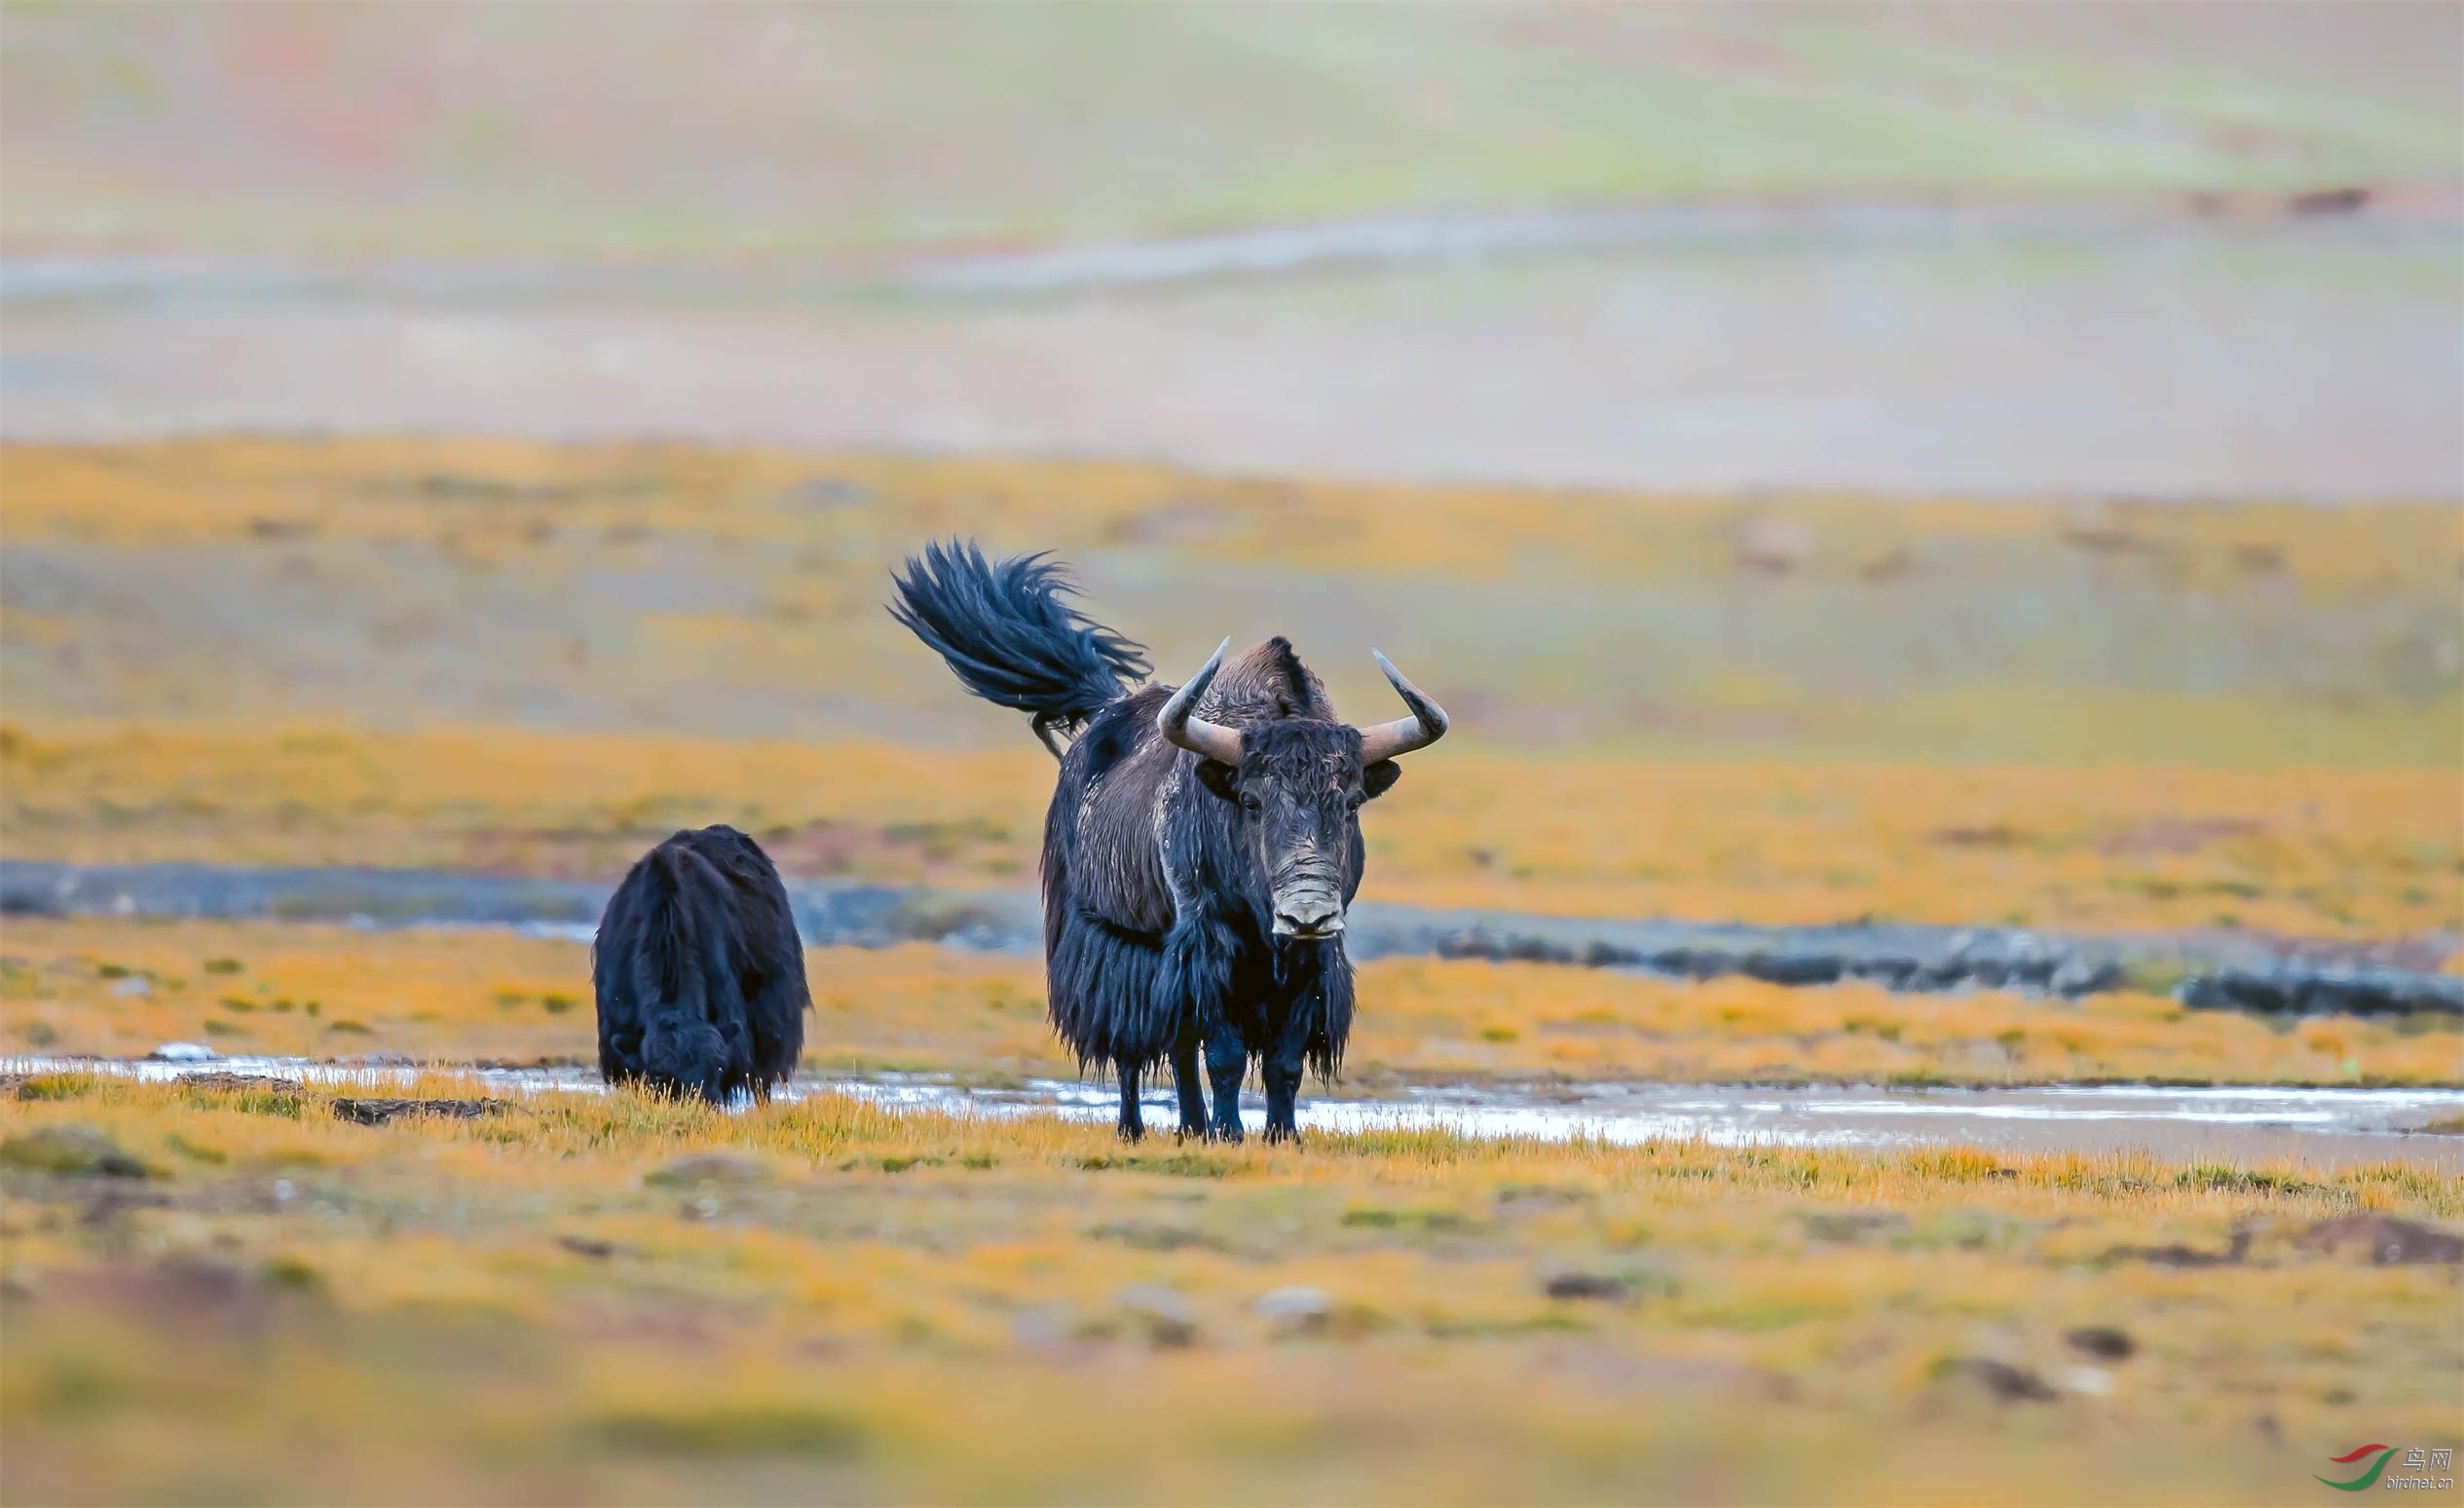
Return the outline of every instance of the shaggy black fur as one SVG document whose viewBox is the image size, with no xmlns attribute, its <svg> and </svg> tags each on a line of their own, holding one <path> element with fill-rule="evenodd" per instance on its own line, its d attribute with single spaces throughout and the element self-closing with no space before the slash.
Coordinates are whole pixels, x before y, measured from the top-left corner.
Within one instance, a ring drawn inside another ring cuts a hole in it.
<svg viewBox="0 0 2464 1508">
<path fill-rule="evenodd" d="M 1305 868 L 1352 902 L 1364 865 L 1357 808 L 1393 785 L 1399 772 L 1391 760 L 1362 769 L 1360 733 L 1337 719 L 1322 686 L 1280 636 L 1226 663 L 1198 709 L 1206 719 L 1244 730 L 1244 757 L 1237 771 L 1173 746 L 1155 725 L 1170 687 L 1124 688 L 1146 668 L 1141 651 L 1057 600 L 1066 578 L 1036 554 L 990 564 L 975 547 L 953 543 L 909 562 L 891 612 L 936 650 L 976 696 L 1080 731 L 1064 754 L 1047 819 L 1042 877 L 1050 1019 L 1082 1063 L 1110 1062 L 1120 1078 L 1122 1135 L 1142 1135 L 1139 1077 L 1166 1058 L 1174 1065 L 1182 1132 L 1240 1139 L 1239 1089 L 1249 1061 L 1259 1060 L 1267 1093 L 1269 1139 L 1294 1136 L 1297 1088 L 1305 1066 L 1329 1078 L 1338 1071 L 1353 1013 L 1352 972 L 1340 937 L 1300 939 L 1273 932 L 1274 883 Z M 1213 1101 L 1212 1116 L 1199 1074 L 1202 1046 Z"/>
<path fill-rule="evenodd" d="M 633 867 L 611 899 L 594 941 L 593 967 L 603 1076 L 612 1083 L 639 1078 L 672 1093 L 723 1103 L 740 1089 L 764 1098 L 794 1072 L 803 1044 L 803 1014 L 810 1005 L 801 944 L 787 894 L 772 863 L 750 837 L 727 825 L 679 832 L 653 848 Z"/>
<path fill-rule="evenodd" d="M 1056 752 L 1052 733 L 1076 733 L 1088 715 L 1152 672 L 1143 647 L 1091 621 L 1064 601 L 1076 591 L 1065 569 L 1041 552 L 989 563 L 972 541 L 929 544 L 921 556 L 908 560 L 906 576 L 892 578 L 897 599 L 889 609 L 894 618 L 939 654 L 971 693 L 999 705 L 1035 714 L 1035 730 Z"/>
</svg>

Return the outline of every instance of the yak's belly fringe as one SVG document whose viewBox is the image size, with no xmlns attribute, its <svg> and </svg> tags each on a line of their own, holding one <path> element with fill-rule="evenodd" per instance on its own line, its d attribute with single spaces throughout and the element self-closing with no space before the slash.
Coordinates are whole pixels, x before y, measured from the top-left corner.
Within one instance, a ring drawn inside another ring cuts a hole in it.
<svg viewBox="0 0 2464 1508">
<path fill-rule="evenodd" d="M 1157 986 L 1165 968 L 1165 953 L 1157 938 L 1113 927 L 1099 920 L 1075 914 L 1063 921 L 1047 959 L 1049 1015 L 1058 1034 L 1083 1066 L 1097 1062 L 1149 1065 L 1164 1059 L 1172 1047 L 1179 1023 L 1178 1014 L 1168 1006 Z"/>
</svg>

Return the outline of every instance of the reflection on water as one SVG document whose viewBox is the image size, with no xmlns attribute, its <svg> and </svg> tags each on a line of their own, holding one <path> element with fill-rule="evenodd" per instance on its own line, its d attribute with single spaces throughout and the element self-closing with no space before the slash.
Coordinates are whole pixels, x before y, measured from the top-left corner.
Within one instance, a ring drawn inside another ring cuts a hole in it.
<svg viewBox="0 0 2464 1508">
<path fill-rule="evenodd" d="M 1334 1132 L 1441 1130 L 1476 1138 L 1560 1141 L 1586 1137 L 1625 1146 L 1660 1140 L 1698 1140 L 1720 1146 L 1785 1146 L 1881 1149 L 1960 1145 L 2024 1151 L 2150 1151 L 2170 1158 L 2241 1162 L 2296 1158 L 2330 1166 L 2391 1160 L 2464 1174 L 2464 1137 L 2423 1133 L 2429 1121 L 2464 1115 L 2464 1091 L 2445 1089 L 2096 1086 L 1962 1089 L 1610 1084 L 1575 1087 L 1446 1086 L 1408 1090 L 1401 1099 L 1309 1099 L 1299 1109 L 1302 1128 Z M 1101 1123 L 1112 1119 L 1117 1100 L 1109 1084 L 1038 1078 L 1016 1087 L 973 1087 L 927 1075 L 879 1075 L 868 1078 L 801 1077 L 780 1091 L 783 1100 L 834 1093 L 887 1107 L 1006 1118 L 1042 1114 Z M 198 1061 L 0 1058 L 0 1073 L 85 1072 L 161 1080 L 205 1072 L 276 1075 L 324 1084 L 375 1086 L 404 1083 L 430 1069 L 393 1064 L 323 1064 L 286 1058 L 234 1057 Z M 500 1093 L 600 1092 L 596 1072 L 578 1067 L 448 1070 Z M 1150 1123 L 1169 1128 L 1176 1112 L 1168 1088 L 1146 1097 Z M 1251 1102 L 1244 1113 L 1252 1130 L 1262 1127 L 1263 1104 Z"/>
</svg>

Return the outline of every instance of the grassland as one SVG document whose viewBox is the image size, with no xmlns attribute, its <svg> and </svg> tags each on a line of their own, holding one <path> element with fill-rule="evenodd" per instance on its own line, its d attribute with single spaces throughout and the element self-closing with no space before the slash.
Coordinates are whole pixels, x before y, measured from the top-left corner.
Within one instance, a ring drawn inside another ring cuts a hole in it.
<svg viewBox="0 0 2464 1508">
<path fill-rule="evenodd" d="M 392 1498 L 1100 1500 L 1620 1500 L 2271 1501 L 2306 1497 L 2322 1459 L 2363 1439 L 2445 1439 L 2464 1347 L 2450 1266 L 2369 1264 L 2318 1223 L 2365 1214 L 2453 1223 L 2464 1211 L 2457 1182 L 2408 1171 L 2173 1167 L 2138 1160 L 1459 1143 L 1438 1135 L 1319 1139 L 1305 1151 L 1117 1146 L 1103 1128 L 896 1115 L 827 1097 L 734 1117 L 630 1097 L 546 1096 L 479 1119 L 341 1124 L 319 1092 L 107 1083 L 32 1079 L 0 1105 L 8 1366 L 0 1376 L 0 1469 L 11 1501 Z"/>
<path fill-rule="evenodd" d="M 2359 940 L 2464 932 L 2464 813 L 2452 797 L 2460 672 L 2452 589 L 2464 547 L 2452 509 L 1705 499 L 1222 480 L 1154 468 L 471 441 L 214 439 L 126 447 L 0 449 L 0 665 L 11 691 L 0 755 L 0 851 L 20 857 L 412 864 L 608 877 L 672 827 L 725 817 L 760 834 L 793 874 L 1014 885 L 1030 870 L 1049 773 L 1011 718 L 969 703 L 878 609 L 889 570 L 921 538 L 982 532 L 996 547 L 1055 546 L 1082 566 L 1102 616 L 1153 636 L 1167 677 L 1222 634 L 1292 633 L 1357 716 L 1386 703 L 1363 650 L 1378 641 L 1449 703 L 1459 732 L 1368 814 L 1372 895 L 1441 904 L 1777 923 L 1878 919 L 2099 929 L 2227 927 Z"/>
<path fill-rule="evenodd" d="M 1898 995 L 1870 984 L 1798 990 L 1738 978 L 1693 984 L 1538 964 L 1388 961 L 1364 966 L 1362 1009 L 1339 1093 L 1378 1095 L 1403 1083 L 1666 1081 L 1998 1083 L 2087 1080 L 2449 1084 L 2464 1080 L 2456 1035 L 2439 1023 L 2329 1017 L 2270 1022 L 2229 1012 L 2189 1011 L 2166 997 L 2125 993 L 2056 1002 L 1993 991 L 1959 997 Z M 11 920 L 0 959 L 0 1041 L 6 1051 L 140 1057 L 166 1041 L 204 1042 L 223 1053 L 336 1060 L 381 1055 L 431 1064 L 595 1061 L 587 950 L 582 944 L 481 931 L 356 931 L 320 925 Z M 1076 1072 L 1044 1022 L 1040 962 L 913 946 L 887 950 L 817 949 L 806 960 L 815 999 L 803 1063 L 820 1073 L 925 1072 L 989 1084 Z"/>
</svg>

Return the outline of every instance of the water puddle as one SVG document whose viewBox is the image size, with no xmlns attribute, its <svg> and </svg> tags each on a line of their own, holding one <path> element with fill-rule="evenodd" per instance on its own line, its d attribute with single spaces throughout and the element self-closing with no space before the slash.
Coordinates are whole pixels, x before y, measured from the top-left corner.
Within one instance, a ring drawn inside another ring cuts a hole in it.
<svg viewBox="0 0 2464 1508">
<path fill-rule="evenodd" d="M 1350 1132 L 1437 1129 L 1481 1139 L 1593 1137 L 1624 1146 L 1661 1140 L 1698 1140 L 1716 1145 L 1897 1150 L 1955 1145 L 2019 1152 L 2150 1152 L 2169 1160 L 2237 1164 L 2296 1159 L 2327 1167 L 2392 1161 L 2464 1175 L 2464 1136 L 2426 1132 L 2429 1122 L 2464 1116 L 2464 1090 L 2245 1087 L 2054 1086 L 2011 1089 L 1781 1088 L 1698 1084 L 1609 1084 L 1578 1087 L 1446 1086 L 1411 1090 L 1395 1099 L 1305 1099 L 1298 1114 L 1304 1130 Z M 786 1086 L 782 1099 L 834 1093 L 891 1108 L 1006 1118 L 1044 1115 L 1095 1123 L 1113 1119 L 1115 1092 L 1099 1082 L 1040 1079 L 1016 1087 L 972 1087 L 929 1076 L 882 1075 L 866 1078 L 803 1077 Z M 416 1067 L 313 1063 L 299 1059 L 234 1057 L 190 1061 L 0 1058 L 0 1073 L 94 1073 L 163 1081 L 201 1073 L 279 1075 L 321 1084 L 377 1087 L 402 1084 L 429 1071 Z M 501 1093 L 601 1092 L 593 1070 L 569 1068 L 448 1070 Z M 1169 1131 L 1176 1114 L 1168 1087 L 1144 1101 L 1149 1126 Z M 1263 1103 L 1250 1099 L 1243 1116 L 1253 1132 L 1263 1126 Z"/>
</svg>

